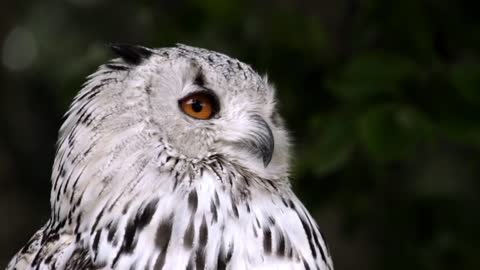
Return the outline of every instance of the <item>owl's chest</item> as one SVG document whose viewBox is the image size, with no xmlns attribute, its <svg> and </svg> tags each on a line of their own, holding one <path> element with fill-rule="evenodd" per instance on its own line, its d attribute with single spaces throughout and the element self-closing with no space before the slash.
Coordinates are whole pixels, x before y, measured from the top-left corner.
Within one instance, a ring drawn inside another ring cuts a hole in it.
<svg viewBox="0 0 480 270">
<path fill-rule="evenodd" d="M 288 210 L 280 197 L 251 197 L 235 194 L 219 185 L 199 185 L 190 189 L 172 193 L 168 196 L 152 199 L 148 202 L 139 203 L 138 207 L 134 207 L 121 217 L 112 217 L 112 220 L 118 219 L 118 225 L 107 227 L 113 222 L 103 222 L 108 225 L 99 237 L 95 231 L 90 237 L 90 245 L 96 265 L 104 266 L 108 269 L 251 269 L 303 269 L 297 238 L 299 228 L 294 228 L 284 219 L 289 217 Z"/>
</svg>

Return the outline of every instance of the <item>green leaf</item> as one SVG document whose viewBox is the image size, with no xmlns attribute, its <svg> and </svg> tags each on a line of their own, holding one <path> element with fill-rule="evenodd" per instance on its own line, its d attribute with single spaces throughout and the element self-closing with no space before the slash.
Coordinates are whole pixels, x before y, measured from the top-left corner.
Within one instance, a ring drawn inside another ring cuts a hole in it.
<svg viewBox="0 0 480 270">
<path fill-rule="evenodd" d="M 374 160 L 381 161 L 387 161 L 404 159 L 414 154 L 418 144 L 428 138 L 432 135 L 432 127 L 428 120 L 421 113 L 410 107 L 405 105 L 388 104 L 378 106 L 373 108 L 360 117 L 358 124 L 359 132 L 361 140 L 366 151 Z"/>
<path fill-rule="evenodd" d="M 467 102 L 476 104 L 480 103 L 480 65 L 476 64 L 457 64 L 452 67 L 450 74 L 450 79 L 452 84 L 455 88 Z"/>
<path fill-rule="evenodd" d="M 341 169 L 349 160 L 354 149 L 355 141 L 354 127 L 352 119 L 339 113 L 329 115 L 316 117 L 312 126 L 311 134 L 315 134 L 309 141 L 308 145 L 303 149 L 304 157 L 302 160 L 306 161 L 306 169 L 312 171 L 315 175 L 322 176 Z"/>
<path fill-rule="evenodd" d="M 366 99 L 381 94 L 391 94 L 399 91 L 401 83 L 414 77 L 416 68 L 414 63 L 410 60 L 402 57 L 380 53 L 371 53 L 355 57 L 346 67 L 344 71 L 337 80 L 330 82 L 330 88 L 333 94 L 344 99 Z"/>
<path fill-rule="evenodd" d="M 450 116 L 445 117 L 442 119 L 438 120 L 438 126 L 440 131 L 444 134 L 451 140 L 459 142 L 467 145 L 476 147 L 480 147 L 480 127 L 476 118 L 479 112 L 471 113 L 471 114 L 455 112 Z"/>
</svg>

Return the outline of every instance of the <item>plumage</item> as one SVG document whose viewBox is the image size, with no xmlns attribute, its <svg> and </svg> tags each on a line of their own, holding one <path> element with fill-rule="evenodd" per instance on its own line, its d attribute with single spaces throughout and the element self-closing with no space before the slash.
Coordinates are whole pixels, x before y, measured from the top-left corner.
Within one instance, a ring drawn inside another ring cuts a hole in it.
<svg viewBox="0 0 480 270">
<path fill-rule="evenodd" d="M 136 46 L 116 45 L 112 48 L 120 57 L 102 66 L 92 75 L 73 101 L 61 129 L 52 173 L 51 218 L 13 258 L 7 269 L 264 269 L 334 269 L 328 249 L 316 223 L 292 191 L 289 181 L 289 138 L 276 109 L 273 87 L 246 64 L 220 53 L 182 45 L 170 48 L 152 49 Z M 181 105 L 191 105 L 194 113 L 200 113 L 209 105 L 198 98 L 179 104 L 195 93 L 212 97 L 211 101 L 218 107 L 204 120 L 189 116 Z"/>
</svg>

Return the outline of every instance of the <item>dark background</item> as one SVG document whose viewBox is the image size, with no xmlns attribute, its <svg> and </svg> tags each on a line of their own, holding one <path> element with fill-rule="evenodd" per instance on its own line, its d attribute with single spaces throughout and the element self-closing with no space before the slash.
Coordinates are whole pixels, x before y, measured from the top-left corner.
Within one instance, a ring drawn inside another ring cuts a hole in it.
<svg viewBox="0 0 480 270">
<path fill-rule="evenodd" d="M 337 269 L 480 269 L 480 181 L 480 106 L 480 7 L 474 1 L 410 0 L 395 1 L 367 0 L 237 1 L 203 0 L 122 2 L 111 0 L 46 0 L 42 1 L 1 1 L 0 13 L 0 267 L 4 266 L 10 258 L 47 219 L 49 214 L 49 178 L 55 150 L 54 146 L 61 117 L 86 76 L 100 64 L 113 57 L 105 44 L 112 42 L 124 42 L 156 47 L 170 46 L 178 42 L 220 51 L 241 59 L 268 76 L 277 85 L 282 112 L 296 142 L 293 181 L 296 191 L 316 218 L 329 242 Z"/>
</svg>

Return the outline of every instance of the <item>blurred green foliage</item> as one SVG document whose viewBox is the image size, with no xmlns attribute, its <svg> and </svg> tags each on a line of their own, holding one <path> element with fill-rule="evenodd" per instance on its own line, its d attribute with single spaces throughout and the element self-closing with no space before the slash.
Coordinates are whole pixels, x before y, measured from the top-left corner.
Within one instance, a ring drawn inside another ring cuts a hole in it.
<svg viewBox="0 0 480 270">
<path fill-rule="evenodd" d="M 480 262 L 476 257 L 480 249 L 479 177 L 480 173 L 480 64 L 479 60 L 480 28 L 479 5 L 473 1 L 419 0 L 390 1 L 374 0 L 231 1 L 205 0 L 115 2 L 111 0 L 73 0 L 61 2 L 51 0 L 8 3 L 0 23 L 0 40 L 6 43 L 14 27 L 21 27 L 33 35 L 36 54 L 29 67 L 14 71 L 2 65 L 1 120 L 7 123 L 0 136 L 0 177 L 5 184 L 5 198 L 0 205 L 16 204 L 16 210 L 6 210 L 7 206 L 0 207 L 1 212 L 12 216 L 12 221 L 0 235 L 3 239 L 1 263 L 5 262 L 48 216 L 48 180 L 54 152 L 53 145 L 60 118 L 87 75 L 97 66 L 112 56 L 105 45 L 111 42 L 124 42 L 156 47 L 170 46 L 178 42 L 220 51 L 239 58 L 269 76 L 277 87 L 281 111 L 294 137 L 295 147 L 293 178 L 295 189 L 314 213 L 328 240 L 338 269 L 480 269 Z"/>
</svg>

